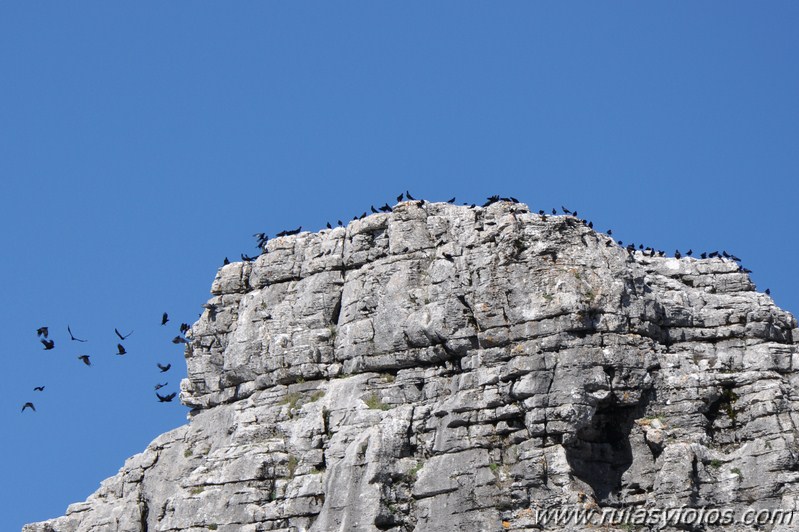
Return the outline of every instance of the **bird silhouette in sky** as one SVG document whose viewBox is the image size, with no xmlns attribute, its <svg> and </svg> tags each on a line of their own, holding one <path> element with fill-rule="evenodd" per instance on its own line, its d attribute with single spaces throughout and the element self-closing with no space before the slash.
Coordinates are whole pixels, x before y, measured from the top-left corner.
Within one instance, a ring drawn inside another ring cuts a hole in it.
<svg viewBox="0 0 799 532">
<path fill-rule="evenodd" d="M 44 391 L 45 387 L 46 386 L 38 386 L 33 388 L 34 391 Z"/>
<path fill-rule="evenodd" d="M 85 365 L 90 366 L 91 366 L 91 363 L 88 355 L 83 355 L 76 357 L 81 360 L 82 360 Z"/>
<path fill-rule="evenodd" d="M 161 323 L 161 325 L 165 325 L 169 320 L 168 315 L 165 311 L 162 316 Z"/>
<path fill-rule="evenodd" d="M 30 408 L 31 409 L 35 412 L 36 410 L 34 404 L 31 402 L 26 402 L 23 406 L 21 412 L 24 412 L 26 408 Z"/>
<path fill-rule="evenodd" d="M 156 392 L 156 396 L 158 397 L 160 403 L 161 402 L 171 402 L 174 398 L 176 396 L 176 392 L 174 392 L 165 396 L 162 396 Z"/>
<path fill-rule="evenodd" d="M 74 337 L 74 336 L 69 325 L 68 326 L 68 330 L 70 337 L 72 341 L 85 342 L 88 340 L 81 339 Z"/>
<path fill-rule="evenodd" d="M 124 340 L 131 335 L 133 331 L 132 331 L 126 335 L 121 334 L 118 330 L 118 329 L 115 328 L 114 330 L 117 336 L 122 340 Z"/>
<path fill-rule="evenodd" d="M 162 373 L 168 371 L 171 367 L 171 363 L 170 363 L 165 366 L 159 363 L 157 363 L 157 367 L 161 370 Z"/>
<path fill-rule="evenodd" d="M 44 350 L 50 350 L 54 348 L 54 341 L 52 340 L 48 340 L 42 339 L 41 342 L 44 346 Z"/>
<path fill-rule="evenodd" d="M 117 346 L 118 352 L 115 354 L 120 355 L 124 355 L 127 353 L 123 345 L 122 344 L 118 344 Z"/>
<path fill-rule="evenodd" d="M 157 390 L 158 390 L 168 385 L 168 382 L 166 382 L 162 384 L 159 383 L 154 386 L 154 389 Z"/>
<path fill-rule="evenodd" d="M 48 327 L 44 326 L 37 329 L 37 336 L 48 338 L 49 330 L 48 332 Z"/>
<path fill-rule="evenodd" d="M 181 336 L 177 336 L 172 339 L 172 343 L 174 344 L 187 343 L 187 341 L 183 338 Z"/>
</svg>

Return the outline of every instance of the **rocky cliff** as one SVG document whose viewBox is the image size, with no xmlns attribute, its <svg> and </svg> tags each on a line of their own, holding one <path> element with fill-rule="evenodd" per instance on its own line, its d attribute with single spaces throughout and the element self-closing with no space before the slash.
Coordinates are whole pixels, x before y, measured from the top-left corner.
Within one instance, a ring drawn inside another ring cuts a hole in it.
<svg viewBox="0 0 799 532">
<path fill-rule="evenodd" d="M 24 531 L 354 531 L 535 530 L 540 508 L 666 508 L 799 509 L 799 404 L 796 390 L 799 330 L 795 319 L 755 288 L 733 260 L 651 257 L 628 251 L 571 216 L 539 216 L 520 204 L 500 202 L 483 209 L 405 201 L 388 214 L 375 214 L 341 228 L 274 239 L 256 262 L 229 264 L 218 271 L 204 315 L 192 327 L 186 353 L 189 377 L 182 384 L 181 401 L 194 408 L 188 424 L 158 437 L 84 502 L 71 505 L 64 517 L 24 527 Z M 545 529 L 582 530 L 585 526 L 565 524 Z M 651 529 L 704 529 L 666 524 Z M 763 529 L 792 530 L 797 526 L 767 525 Z"/>
</svg>

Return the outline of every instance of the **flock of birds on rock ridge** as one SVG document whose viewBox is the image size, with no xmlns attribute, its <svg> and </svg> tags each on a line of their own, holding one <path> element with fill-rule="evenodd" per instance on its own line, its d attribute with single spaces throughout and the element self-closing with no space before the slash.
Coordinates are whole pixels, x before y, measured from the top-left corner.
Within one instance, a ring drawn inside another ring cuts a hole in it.
<svg viewBox="0 0 799 532">
<path fill-rule="evenodd" d="M 629 243 L 625 246 L 623 241 L 612 239 L 613 232 L 609 228 L 605 233 L 611 237 L 605 245 L 610 246 L 616 244 L 625 249 L 630 256 L 639 253 L 645 257 L 665 257 L 667 252 L 639 244 Z M 737 262 L 739 270 L 743 273 L 752 273 L 749 269 L 740 266 L 741 259 L 725 251 L 701 252 L 700 259 L 721 258 Z M 252 257 L 242 253 L 240 258 L 245 262 L 255 261 L 261 254 L 268 253 L 267 244 L 270 238 L 264 233 L 255 233 L 256 246 L 262 253 Z M 36 331 L 45 350 L 53 350 L 56 342 L 49 338 L 49 327 L 41 327 Z M 499 202 L 520 203 L 517 198 L 492 195 L 481 206 L 486 207 Z M 560 214 L 573 217 L 589 228 L 593 229 L 593 222 L 579 218 L 578 213 L 561 205 Z M 396 197 L 398 203 L 405 201 L 414 202 L 420 207 L 426 204 L 427 200 L 414 198 L 408 190 Z M 161 396 L 158 391 L 169 383 L 155 384 L 156 396 L 159 402 L 170 402 L 177 396 L 176 392 Z M 121 341 L 117 345 L 117 355 L 125 355 L 127 351 L 121 342 L 128 338 L 133 332 L 124 335 L 115 327 L 114 332 Z M 187 343 L 185 336 L 190 327 L 184 322 L 180 327 L 180 334 L 171 341 L 176 344 Z M 370 209 L 372 214 L 393 212 L 393 207 L 386 203 L 376 209 L 373 204 Z M 296 235 L 302 231 L 302 226 L 295 229 L 279 231 L 275 237 Z M 549 216 L 558 216 L 558 211 L 555 207 L 549 211 L 539 210 L 538 214 L 544 221 Z M 683 256 L 690 257 L 695 253 L 690 249 L 684 254 L 675 249 L 674 257 L 680 260 Z M 90 355 L 81 355 L 77 357 L 87 366 L 91 366 Z M 74 336 L 68 324 L 67 330 L 71 340 L 83 343 L 87 341 Z M 22 413 L 27 409 L 36 411 L 34 403 L 29 401 L 23 404 Z M 171 364 L 162 365 L 158 362 L 157 366 L 161 373 L 165 373 L 171 368 Z M 212 314 L 216 310 L 214 305 L 206 303 L 202 306 Z M 365 211 L 360 215 L 353 216 L 353 220 L 362 220 L 369 214 Z M 164 312 L 161 319 L 162 327 L 169 321 L 168 314 Z M 46 386 L 36 386 L 33 390 L 37 392 L 43 392 Z M 456 198 L 453 197 L 446 202 L 454 205 Z M 476 208 L 476 204 L 463 203 L 470 208 Z M 231 263 L 226 256 L 222 264 L 226 265 Z M 333 225 L 328 222 L 325 228 L 333 230 Z M 338 219 L 337 225 L 342 228 L 345 224 Z M 770 289 L 766 288 L 765 294 L 770 295 Z"/>
<path fill-rule="evenodd" d="M 606 245 L 610 247 L 616 243 L 627 251 L 630 256 L 638 253 L 646 257 L 666 257 L 665 251 L 641 244 L 629 243 L 625 246 L 623 241 L 609 239 Z M 709 252 L 703 252 L 699 255 L 701 259 L 721 258 L 731 260 L 737 263 L 740 272 L 750 274 L 751 270 L 740 266 L 741 259 L 725 250 L 720 252 L 716 250 Z M 499 202 L 520 203 L 518 199 L 512 197 L 503 197 L 499 195 L 492 195 L 480 206 L 484 208 Z M 268 253 L 267 244 L 270 238 L 264 233 L 255 233 L 256 247 L 260 249 L 262 254 Z M 396 197 L 397 204 L 406 201 L 412 201 L 421 207 L 428 201 L 422 199 L 416 199 L 407 190 Z M 561 205 L 561 214 L 574 217 L 589 228 L 594 229 L 594 222 L 579 218 L 578 213 Z M 369 206 L 372 214 L 393 212 L 393 208 L 387 202 L 382 206 L 377 208 L 373 205 Z M 302 226 L 292 230 L 284 230 L 276 234 L 276 237 L 295 235 L 302 231 Z M 542 209 L 537 212 L 543 221 L 550 215 L 557 216 L 559 211 L 553 207 L 549 213 Z M 680 259 L 684 256 L 690 257 L 695 253 L 691 248 L 683 254 L 678 249 L 673 253 L 675 258 Z M 258 256 L 251 256 L 241 253 L 241 259 L 245 262 L 254 261 Z M 352 221 L 363 219 L 369 214 L 365 211 L 360 215 L 353 216 Z M 477 204 L 462 203 L 470 208 L 476 208 Z M 605 233 L 609 236 L 613 236 L 613 231 L 609 228 Z M 447 203 L 454 204 L 457 197 L 452 197 Z M 333 229 L 332 223 L 327 222 L 326 229 Z M 342 228 L 345 224 L 338 219 L 337 225 Z M 226 265 L 230 262 L 226 256 L 222 264 Z M 767 287 L 765 294 L 770 295 L 771 291 Z"/>
<path fill-rule="evenodd" d="M 48 326 L 42 326 L 35 331 L 46 351 L 55 349 L 55 340 L 50 337 L 50 331 Z M 134 331 L 125 334 L 121 333 L 116 327 L 114 331 L 119 340 L 116 346 L 116 356 L 123 356 L 128 353 L 123 343 Z M 176 396 L 178 392 L 174 392 L 164 395 L 162 395 L 157 391 L 168 385 L 168 381 L 163 383 L 158 383 L 154 386 L 156 398 L 160 402 L 171 402 Z M 179 328 L 180 334 L 171 339 L 173 344 L 186 344 L 185 334 L 189 331 L 190 327 L 187 323 L 182 323 Z M 71 329 L 71 325 L 67 325 L 67 330 L 69 335 L 70 341 L 74 341 L 85 344 L 88 340 L 75 337 Z M 85 354 L 77 355 L 77 359 L 87 366 L 92 366 L 90 355 Z M 21 412 L 25 412 L 26 408 L 36 413 L 35 405 L 32 401 L 28 401 L 23 404 Z M 159 363 L 155 364 L 162 374 L 169 371 L 172 365 L 168 363 L 165 365 Z M 161 325 L 164 326 L 170 321 L 168 313 L 164 312 L 161 318 Z M 44 392 L 46 386 L 43 385 L 32 388 L 34 392 Z"/>
</svg>

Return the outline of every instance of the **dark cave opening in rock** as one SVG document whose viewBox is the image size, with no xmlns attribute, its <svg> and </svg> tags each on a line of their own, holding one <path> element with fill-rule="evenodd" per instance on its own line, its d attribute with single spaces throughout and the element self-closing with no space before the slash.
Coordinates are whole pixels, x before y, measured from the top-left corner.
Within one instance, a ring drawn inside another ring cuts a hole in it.
<svg viewBox="0 0 799 532">
<path fill-rule="evenodd" d="M 591 487 L 599 504 L 612 504 L 622 489 L 622 476 L 634 461 L 629 436 L 635 420 L 641 416 L 642 409 L 640 405 L 630 406 L 617 404 L 612 400 L 599 405 L 589 424 L 577 431 L 574 438 L 566 447 L 566 457 L 574 475 Z"/>
</svg>

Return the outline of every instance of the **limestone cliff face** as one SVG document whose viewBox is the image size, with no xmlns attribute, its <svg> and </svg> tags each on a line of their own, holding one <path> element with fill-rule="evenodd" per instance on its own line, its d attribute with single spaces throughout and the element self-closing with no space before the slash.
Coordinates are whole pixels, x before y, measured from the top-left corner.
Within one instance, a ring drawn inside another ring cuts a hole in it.
<svg viewBox="0 0 799 532">
<path fill-rule="evenodd" d="M 186 354 L 189 378 L 182 382 L 181 401 L 194 408 L 188 424 L 159 437 L 84 502 L 71 505 L 65 517 L 26 526 L 24 531 L 356 531 L 533 530 L 533 509 L 566 504 L 588 507 L 671 507 L 796 508 L 799 489 L 799 404 L 797 395 L 799 330 L 794 317 L 774 305 L 731 260 L 647 257 L 626 251 L 570 216 L 541 217 L 520 204 L 498 203 L 484 209 L 405 201 L 391 213 L 373 215 L 342 228 L 275 239 L 256 262 L 228 264 L 217 273 L 207 310 L 192 328 Z M 566 525 L 549 529 L 583 529 Z"/>
</svg>

